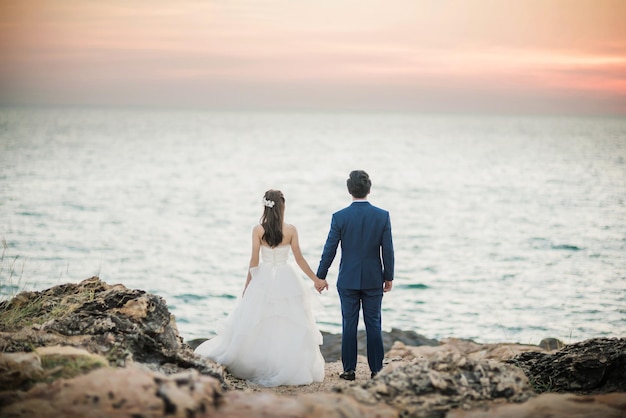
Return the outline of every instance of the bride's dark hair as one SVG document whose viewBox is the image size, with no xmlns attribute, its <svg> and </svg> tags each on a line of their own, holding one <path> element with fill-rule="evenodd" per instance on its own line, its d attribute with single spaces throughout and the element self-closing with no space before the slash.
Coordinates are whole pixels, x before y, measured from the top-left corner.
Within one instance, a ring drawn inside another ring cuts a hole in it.
<svg viewBox="0 0 626 418">
<path fill-rule="evenodd" d="M 283 227 L 285 200 L 283 193 L 279 190 L 274 190 L 272 189 L 265 192 L 263 199 L 264 209 L 260 222 L 264 230 L 262 238 L 270 247 L 276 247 L 283 241 Z"/>
</svg>

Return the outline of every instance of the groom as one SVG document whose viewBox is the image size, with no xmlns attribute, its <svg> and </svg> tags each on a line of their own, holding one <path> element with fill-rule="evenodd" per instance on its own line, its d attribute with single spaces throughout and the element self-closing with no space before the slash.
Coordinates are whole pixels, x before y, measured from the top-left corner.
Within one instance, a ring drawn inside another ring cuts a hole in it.
<svg viewBox="0 0 626 418">
<path fill-rule="evenodd" d="M 351 172 L 347 181 L 347 187 L 353 201 L 351 205 L 333 214 L 330 229 L 317 272 L 317 277 L 325 280 L 330 266 L 334 260 L 339 243 L 341 243 L 341 258 L 336 286 L 340 297 L 342 314 L 342 352 L 343 372 L 340 377 L 346 380 L 354 380 L 357 361 L 357 331 L 360 309 L 362 308 L 366 331 L 368 364 L 373 378 L 381 369 L 384 355 L 381 322 L 381 308 L 383 293 L 391 290 L 394 271 L 394 254 L 389 213 L 370 204 L 367 199 L 371 186 L 369 175 L 365 171 L 357 170 Z"/>
</svg>

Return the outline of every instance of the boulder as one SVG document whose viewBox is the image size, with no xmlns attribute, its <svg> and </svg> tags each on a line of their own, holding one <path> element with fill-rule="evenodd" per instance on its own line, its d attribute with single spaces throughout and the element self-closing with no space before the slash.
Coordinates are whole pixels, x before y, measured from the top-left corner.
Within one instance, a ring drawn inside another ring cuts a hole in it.
<svg viewBox="0 0 626 418">
<path fill-rule="evenodd" d="M 44 418 L 73 417 L 79 418 L 86 417 L 96 418 L 113 417 L 182 417 L 197 416 L 205 413 L 210 416 L 219 406 L 222 396 L 222 391 L 220 381 L 209 376 L 203 376 L 194 370 L 168 376 L 148 370 L 138 365 L 121 368 L 104 368 L 70 379 L 59 379 L 50 384 L 35 386 L 18 400 L 0 408 L 0 415 L 5 418 L 32 417 Z"/>
<path fill-rule="evenodd" d="M 458 409 L 447 414 L 445 418 L 554 418 L 558 417 L 567 418 L 622 418 L 626 416 L 626 393 L 614 393 L 591 396 L 581 396 L 570 394 L 562 394 L 546 393 L 521 404 L 515 404 L 493 405 L 486 409 L 482 409 L 466 411 Z"/>
<path fill-rule="evenodd" d="M 396 418 L 400 415 L 393 408 L 383 405 L 372 406 L 364 405 L 351 398 L 330 393 L 309 394 L 296 397 L 278 395 L 268 392 L 247 393 L 240 391 L 223 392 L 219 381 L 209 376 L 203 376 L 193 370 L 167 376 L 135 365 L 124 368 L 111 368 L 96 370 L 89 374 L 70 379 L 59 379 L 51 384 L 36 386 L 15 402 L 0 408 L 0 415 L 5 418 L 52 418 L 65 417 L 69 418 L 142 417 L 146 418 L 159 417 L 185 418 L 190 417 L 260 417 L 291 418 L 295 417 L 366 418 Z"/>
<path fill-rule="evenodd" d="M 34 382 L 41 380 L 44 376 L 45 372 L 42 366 L 40 357 L 34 353 L 27 353 L 21 352 L 19 353 L 0 353 L 0 390 L 18 390 L 27 389 Z"/>
<path fill-rule="evenodd" d="M 366 405 L 383 402 L 398 410 L 403 417 L 427 417 L 444 416 L 447 411 L 459 407 L 468 408 L 491 402 L 523 402 L 535 395 L 525 375 L 517 367 L 489 359 L 476 360 L 452 351 L 440 351 L 430 358 L 415 358 L 409 361 L 398 359 L 386 365 L 376 377 L 364 383 L 337 388 L 341 392 L 353 397 Z"/>
<path fill-rule="evenodd" d="M 407 360 L 411 360 L 415 358 L 420 358 L 435 359 L 447 353 L 455 353 L 459 355 L 467 357 L 473 360 L 482 360 L 489 359 L 503 361 L 513 358 L 524 352 L 536 352 L 547 353 L 548 351 L 540 346 L 509 343 L 485 344 L 480 344 L 470 340 L 453 338 L 448 338 L 440 341 L 437 345 L 408 346 L 398 341 L 397 340 L 385 356 L 389 358 L 401 358 Z"/>
<path fill-rule="evenodd" d="M 389 351 L 395 342 L 400 342 L 409 346 L 436 346 L 440 343 L 436 340 L 430 339 L 413 331 L 405 331 L 394 328 L 390 331 L 383 331 L 383 345 L 385 352 Z M 321 347 L 322 354 L 326 362 L 333 362 L 341 359 L 341 343 L 342 335 L 322 332 L 323 338 L 323 344 Z M 366 334 L 364 330 L 359 330 L 357 334 L 358 348 L 358 354 L 362 355 L 366 355 Z"/>
<path fill-rule="evenodd" d="M 108 367 L 108 363 L 105 358 L 82 349 L 65 346 L 52 346 L 48 347 L 41 347 L 30 353 L 23 352 L 17 353 L 0 353 L 0 390 L 25 390 L 39 382 L 50 382 L 62 377 L 73 377 L 101 367 Z"/>
<path fill-rule="evenodd" d="M 79 347 L 105 358 L 111 366 L 125 366 L 137 361 L 150 368 L 168 373 L 173 373 L 192 368 L 223 381 L 223 367 L 196 356 L 188 345 L 184 344 L 178 332 L 174 318 L 170 313 L 164 298 L 138 290 L 129 289 L 121 285 L 108 285 L 95 276 L 78 284 L 64 284 L 38 292 L 22 292 L 11 300 L 0 302 L 0 352 L 29 352 L 36 348 L 61 345 Z"/>
<path fill-rule="evenodd" d="M 626 378 L 625 365 L 626 339 L 594 339 L 562 347 L 561 341 L 548 339 L 539 346 L 512 344 L 481 344 L 461 339 L 429 340 L 416 333 L 393 330 L 384 334 L 387 355 L 384 369 L 372 380 L 364 368 L 356 382 L 347 382 L 328 374 L 324 382 L 299 390 L 295 387 L 257 389 L 227 374 L 222 366 L 195 355 L 178 333 L 174 319 L 162 298 L 139 290 L 131 290 L 121 285 L 109 285 L 94 277 L 77 284 L 66 284 L 38 292 L 24 292 L 9 301 L 0 302 L 0 417 L 117 416 L 121 417 L 202 416 L 239 417 L 441 417 L 467 413 L 471 416 L 542 416 L 550 401 L 561 406 L 552 416 L 572 416 L 576 405 L 583 406 L 586 416 L 620 416 L 626 403 L 623 393 L 589 397 L 553 394 L 537 395 L 537 391 L 566 391 L 582 393 L 625 391 Z M 340 349 L 340 336 L 325 334 L 325 346 L 331 351 Z"/>
<path fill-rule="evenodd" d="M 507 361 L 520 367 L 528 377 L 534 388 L 538 393 L 547 392 L 569 392 L 581 394 L 602 393 L 617 391 L 626 392 L 626 338 L 595 338 L 567 345 L 555 353 L 528 352 L 523 353 Z"/>
</svg>

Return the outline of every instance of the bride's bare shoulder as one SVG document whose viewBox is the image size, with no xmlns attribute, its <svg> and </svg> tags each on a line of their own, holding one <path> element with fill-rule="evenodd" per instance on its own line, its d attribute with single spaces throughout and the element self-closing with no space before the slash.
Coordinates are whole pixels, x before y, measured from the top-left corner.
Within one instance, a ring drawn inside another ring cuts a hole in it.
<svg viewBox="0 0 626 418">
<path fill-rule="evenodd" d="M 283 233 L 288 234 L 292 234 L 297 232 L 296 228 L 294 225 L 285 223 L 283 225 Z"/>
<path fill-rule="evenodd" d="M 252 233 L 254 237 L 261 237 L 264 233 L 264 229 L 262 225 L 258 224 L 252 228 Z"/>
<path fill-rule="evenodd" d="M 283 223 L 283 231 L 284 239 L 287 243 L 291 243 L 291 239 L 296 235 L 297 235 L 297 231 L 294 225 L 285 223 L 284 225 Z"/>
</svg>

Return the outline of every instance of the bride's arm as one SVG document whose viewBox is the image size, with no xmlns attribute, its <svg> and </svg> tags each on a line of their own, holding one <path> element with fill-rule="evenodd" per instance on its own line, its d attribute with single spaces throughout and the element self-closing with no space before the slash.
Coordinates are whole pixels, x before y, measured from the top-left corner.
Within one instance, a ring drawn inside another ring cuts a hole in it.
<svg viewBox="0 0 626 418">
<path fill-rule="evenodd" d="M 259 257 L 261 238 L 263 229 L 261 225 L 258 225 L 253 228 L 252 237 L 252 247 L 250 260 L 248 272 L 247 277 L 244 288 L 243 293 L 244 294 L 251 280 L 251 275 L 250 268 L 258 266 L 259 262 Z"/>
<path fill-rule="evenodd" d="M 321 292 L 324 288 L 328 288 L 327 283 L 318 278 L 312 270 L 304 257 L 300 248 L 297 230 L 295 226 L 291 226 L 293 229 L 292 235 L 290 243 L 294 258 L 297 264 L 300 268 L 315 284 L 316 289 Z"/>
</svg>

